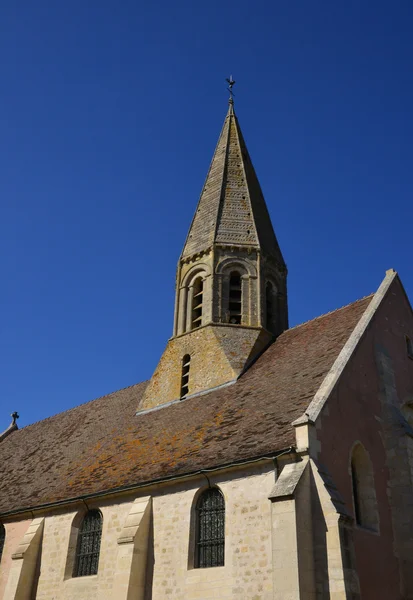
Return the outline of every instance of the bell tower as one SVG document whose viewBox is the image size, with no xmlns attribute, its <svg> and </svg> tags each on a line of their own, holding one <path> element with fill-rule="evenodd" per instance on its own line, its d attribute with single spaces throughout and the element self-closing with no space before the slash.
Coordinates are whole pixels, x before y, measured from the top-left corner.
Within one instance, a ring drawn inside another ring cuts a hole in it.
<svg viewBox="0 0 413 600">
<path fill-rule="evenodd" d="M 231 93 L 228 110 L 203 189 L 177 267 L 175 311 L 173 334 L 146 389 L 140 410 L 146 410 L 162 404 L 181 399 L 233 382 L 271 341 L 288 327 L 287 292 L 286 283 L 287 269 L 275 235 L 261 189 L 236 117 Z"/>
</svg>

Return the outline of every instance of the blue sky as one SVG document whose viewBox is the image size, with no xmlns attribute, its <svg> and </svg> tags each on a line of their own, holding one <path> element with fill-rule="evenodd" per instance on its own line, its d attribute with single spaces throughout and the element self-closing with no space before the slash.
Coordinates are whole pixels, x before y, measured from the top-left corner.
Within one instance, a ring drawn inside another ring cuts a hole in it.
<svg viewBox="0 0 413 600">
<path fill-rule="evenodd" d="M 294 325 L 346 304 L 377 289 L 388 267 L 398 269 L 408 294 L 413 298 L 412 250 L 413 132 L 413 3 L 409 1 L 265 1 L 155 2 L 98 0 L 64 2 L 23 0 L 3 3 L 0 9 L 0 123 L 0 205 L 1 323 L 0 430 L 8 425 L 12 410 L 19 410 L 21 426 L 150 377 L 172 329 L 175 268 L 227 108 L 226 78 L 231 72 L 236 81 L 236 109 L 289 270 L 290 323 Z"/>
</svg>

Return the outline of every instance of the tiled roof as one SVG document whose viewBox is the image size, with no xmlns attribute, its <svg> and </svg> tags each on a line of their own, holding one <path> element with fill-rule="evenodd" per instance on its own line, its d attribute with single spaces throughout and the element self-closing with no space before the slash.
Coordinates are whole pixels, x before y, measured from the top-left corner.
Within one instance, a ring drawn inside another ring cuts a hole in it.
<svg viewBox="0 0 413 600">
<path fill-rule="evenodd" d="M 87 403 L 14 432 L 0 443 L 0 513 L 37 506 L 191 472 L 273 453 L 294 444 L 294 429 L 291 425 L 305 410 L 370 301 L 370 296 L 345 307 L 284 332 L 235 384 L 148 413 L 134 416 L 146 383 L 141 383 Z"/>
</svg>

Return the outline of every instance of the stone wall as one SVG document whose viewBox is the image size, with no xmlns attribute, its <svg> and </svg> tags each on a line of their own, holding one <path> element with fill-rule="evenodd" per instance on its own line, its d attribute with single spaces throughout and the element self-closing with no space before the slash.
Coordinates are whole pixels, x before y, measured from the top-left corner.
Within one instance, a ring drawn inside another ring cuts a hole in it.
<svg viewBox="0 0 413 600">
<path fill-rule="evenodd" d="M 139 410 L 148 409 L 180 398 L 181 392 L 182 360 L 185 355 L 190 355 L 189 388 L 189 395 L 213 388 L 235 380 L 247 362 L 267 345 L 271 339 L 271 335 L 263 329 L 233 325 L 208 325 L 170 340 L 150 381 L 145 391 Z"/>
<path fill-rule="evenodd" d="M 16 551 L 19 544 L 23 538 L 32 520 L 22 519 L 17 521 L 8 523 L 4 523 L 6 532 L 5 543 L 1 559 L 0 574 L 0 598 L 3 598 L 4 593 L 6 586 L 9 572 L 12 565 L 12 554 Z"/>
<path fill-rule="evenodd" d="M 212 485 L 218 485 L 224 495 L 226 504 L 225 549 L 225 567 L 198 569 L 193 567 L 194 545 L 194 509 L 197 496 L 207 485 L 206 478 L 145 490 L 140 504 L 148 505 L 148 491 L 152 497 L 150 525 L 146 513 L 147 546 L 143 555 L 146 563 L 145 576 L 146 594 L 141 596 L 130 595 L 126 593 L 128 575 L 122 572 L 125 565 L 125 545 L 133 518 L 134 496 L 115 503 L 106 501 L 88 503 L 90 508 L 99 507 L 103 516 L 103 528 L 98 575 L 72 578 L 76 540 L 73 534 L 86 509 L 83 503 L 68 511 L 63 509 L 44 515 L 44 527 L 40 555 L 40 569 L 33 581 L 33 591 L 37 587 L 36 600 L 116 600 L 142 597 L 149 600 L 179 599 L 184 600 L 230 598 L 241 600 L 269 600 L 273 598 L 272 589 L 270 502 L 268 496 L 274 481 L 273 465 L 267 462 L 267 466 L 259 466 L 230 473 L 209 476 Z M 2 564 L 3 581 L 7 579 L 10 562 L 10 554 L 19 543 L 30 521 L 7 525 L 7 529 L 11 532 Z M 142 553 L 142 548 L 136 547 L 132 553 Z"/>
<path fill-rule="evenodd" d="M 413 523 L 410 516 L 413 509 L 413 485 L 409 460 L 409 445 L 408 424 L 403 415 L 403 408 L 413 397 L 413 361 L 407 357 L 405 335 L 413 336 L 413 321 L 412 314 L 400 282 L 396 278 L 335 387 L 316 424 L 318 445 L 317 459 L 326 466 L 349 510 L 354 516 L 350 461 L 351 451 L 356 442 L 362 443 L 372 461 L 378 512 L 378 531 L 354 525 L 354 546 L 362 600 L 413 599 Z"/>
</svg>

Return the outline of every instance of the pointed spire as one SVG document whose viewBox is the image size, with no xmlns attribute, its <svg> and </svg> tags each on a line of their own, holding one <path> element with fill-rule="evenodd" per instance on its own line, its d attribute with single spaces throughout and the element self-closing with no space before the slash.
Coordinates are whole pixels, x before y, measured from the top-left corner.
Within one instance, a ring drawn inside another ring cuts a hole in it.
<svg viewBox="0 0 413 600">
<path fill-rule="evenodd" d="M 181 257 L 186 258 L 198 252 L 207 250 L 214 244 L 256 248 L 273 255 L 281 266 L 285 265 L 271 222 L 258 179 L 248 153 L 238 120 L 235 114 L 233 97 L 231 92 L 228 110 L 209 170 Z"/>
</svg>

